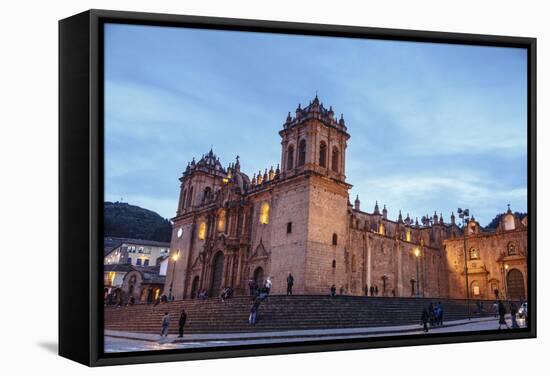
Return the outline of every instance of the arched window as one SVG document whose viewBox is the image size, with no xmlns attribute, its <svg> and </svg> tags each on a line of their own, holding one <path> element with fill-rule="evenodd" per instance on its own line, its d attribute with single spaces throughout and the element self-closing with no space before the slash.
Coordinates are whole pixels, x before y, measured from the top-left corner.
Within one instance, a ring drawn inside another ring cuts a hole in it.
<svg viewBox="0 0 550 376">
<path fill-rule="evenodd" d="M 207 228 L 206 221 L 205 223 L 204 221 L 200 223 L 198 232 L 198 236 L 199 240 L 204 240 L 206 236 L 206 232 Z"/>
<path fill-rule="evenodd" d="M 189 193 L 187 197 L 186 207 L 190 207 L 192 204 L 193 188 L 195 187 L 191 187 L 189 191 Z"/>
<path fill-rule="evenodd" d="M 470 260 L 476 260 L 480 258 L 479 251 L 477 248 L 473 247 L 472 247 L 469 252 L 470 254 Z"/>
<path fill-rule="evenodd" d="M 327 150 L 327 146 L 325 142 L 323 141 L 321 141 L 320 146 L 319 161 L 319 165 L 326 168 Z"/>
<path fill-rule="evenodd" d="M 257 267 L 254 272 L 253 277 L 254 281 L 255 281 L 257 286 L 261 288 L 264 284 L 264 271 L 262 267 Z"/>
<path fill-rule="evenodd" d="M 306 156 L 306 141 L 303 139 L 302 139 L 299 144 L 298 159 L 298 166 L 302 166 L 305 164 Z"/>
<path fill-rule="evenodd" d="M 379 231 L 378 231 L 380 235 L 385 235 L 386 232 L 385 227 L 383 223 L 380 223 L 379 226 Z"/>
<path fill-rule="evenodd" d="M 263 202 L 260 209 L 260 224 L 264 224 L 264 225 L 269 223 L 269 215 L 270 207 L 268 202 Z"/>
<path fill-rule="evenodd" d="M 293 145 L 289 145 L 287 149 L 287 170 L 292 170 L 294 166 L 294 149 Z"/>
<path fill-rule="evenodd" d="M 332 170 L 336 172 L 340 171 L 339 170 L 339 151 L 337 147 L 334 147 L 332 151 Z"/>
<path fill-rule="evenodd" d="M 338 241 L 338 237 L 336 233 L 333 233 L 332 238 L 332 245 L 337 245 Z"/>
<path fill-rule="evenodd" d="M 207 187 L 204 189 L 202 202 L 205 203 L 209 201 L 210 201 L 211 193 L 211 188 L 209 187 Z"/>
<path fill-rule="evenodd" d="M 517 248 L 514 242 L 509 242 L 507 246 L 507 252 L 508 256 L 516 255 L 517 253 Z"/>
<path fill-rule="evenodd" d="M 336 268 L 336 260 L 333 260 L 332 263 L 332 268 Z"/>
<path fill-rule="evenodd" d="M 220 232 L 225 232 L 226 224 L 226 212 L 223 208 L 219 210 L 218 215 L 217 230 Z"/>
<path fill-rule="evenodd" d="M 408 230 L 406 232 L 406 240 L 407 242 L 411 242 L 411 232 L 412 231 Z"/>
<path fill-rule="evenodd" d="M 186 203 L 187 191 L 188 190 L 184 189 L 182 196 L 181 208 L 184 209 L 186 207 Z"/>
<path fill-rule="evenodd" d="M 199 276 L 195 276 L 192 283 L 190 298 L 194 299 L 198 297 L 199 283 Z"/>
</svg>

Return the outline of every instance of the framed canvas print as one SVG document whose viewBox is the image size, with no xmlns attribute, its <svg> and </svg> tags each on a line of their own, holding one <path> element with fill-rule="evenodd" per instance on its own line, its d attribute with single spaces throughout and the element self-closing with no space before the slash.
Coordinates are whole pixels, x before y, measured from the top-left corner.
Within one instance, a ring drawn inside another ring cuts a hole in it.
<svg viewBox="0 0 550 376">
<path fill-rule="evenodd" d="M 62 20 L 59 24 L 60 201 L 59 354 L 90 366 L 104 365 L 526 338 L 536 337 L 535 154 L 536 39 L 529 38 L 464 34 L 92 10 Z"/>
</svg>

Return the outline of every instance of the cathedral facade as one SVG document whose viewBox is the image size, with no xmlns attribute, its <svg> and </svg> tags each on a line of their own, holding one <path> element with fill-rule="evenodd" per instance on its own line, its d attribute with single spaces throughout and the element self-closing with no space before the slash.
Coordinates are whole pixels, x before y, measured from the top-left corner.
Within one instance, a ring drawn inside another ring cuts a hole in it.
<svg viewBox="0 0 550 376">
<path fill-rule="evenodd" d="M 298 106 L 294 117 L 289 114 L 279 133 L 281 140 L 281 160 L 278 166 L 253 174 L 252 178 L 241 171 L 239 157 L 225 169 L 211 150 L 198 161 L 191 161 L 180 179 L 181 185 L 171 244 L 171 251 L 164 291 L 176 299 L 196 297 L 200 291 L 206 290 L 210 296 L 218 296 L 222 287 L 231 286 L 237 294 L 248 294 L 248 281 L 253 278 L 259 285 L 269 276 L 273 283 L 272 293 L 286 294 L 286 278 L 290 272 L 294 276 L 294 294 L 328 294 L 331 286 L 348 295 L 363 295 L 373 287 L 380 296 L 416 296 L 465 298 L 467 283 L 469 296 L 484 299 L 494 298 L 495 292 L 515 298 L 525 297 L 527 282 L 527 217 L 520 219 L 508 210 L 495 232 L 487 232 L 472 218 L 461 228 L 452 214 L 446 223 L 442 214 L 425 215 L 420 222 L 400 213 L 395 221 L 388 218 L 386 207 L 376 203 L 372 212 L 362 211 L 359 196 L 350 204 L 349 191 L 352 186 L 346 180 L 346 148 L 350 136 L 343 116 L 336 118 L 332 107 L 326 109 L 317 97 L 305 107 Z"/>
</svg>

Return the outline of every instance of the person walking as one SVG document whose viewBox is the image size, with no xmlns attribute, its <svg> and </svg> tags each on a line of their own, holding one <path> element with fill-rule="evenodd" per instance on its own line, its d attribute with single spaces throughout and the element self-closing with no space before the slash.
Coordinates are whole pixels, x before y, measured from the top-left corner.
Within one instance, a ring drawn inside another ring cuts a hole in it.
<svg viewBox="0 0 550 376">
<path fill-rule="evenodd" d="M 424 307 L 421 317 L 421 324 L 422 322 L 424 332 L 427 333 L 428 331 L 428 324 L 429 316 L 430 316 L 427 309 L 425 308 Z"/>
<path fill-rule="evenodd" d="M 440 326 L 444 325 L 443 324 L 443 307 L 440 301 L 439 303 L 438 301 L 437 305 L 438 315 L 437 320 L 437 324 Z"/>
<path fill-rule="evenodd" d="M 249 324 L 251 325 L 255 325 L 257 321 L 257 315 L 259 307 L 261 303 L 261 301 L 260 299 L 256 299 L 253 304 L 250 311 L 249 318 Z"/>
<path fill-rule="evenodd" d="M 430 326 L 434 326 L 435 324 L 435 309 L 433 303 L 434 302 L 430 302 L 428 309 L 429 320 Z"/>
<path fill-rule="evenodd" d="M 365 296 L 368 296 L 368 291 L 369 293 L 368 286 L 369 285 L 365 285 L 364 292 Z"/>
<path fill-rule="evenodd" d="M 509 328 L 506 322 L 505 317 L 506 313 L 506 309 L 502 301 L 499 301 L 498 304 L 499 321 L 499 325 L 498 329 L 501 329 L 501 325 L 505 325 L 508 330 Z"/>
<path fill-rule="evenodd" d="M 496 288 L 494 289 L 495 299 L 498 300 L 499 300 L 499 292 L 498 288 Z"/>
<path fill-rule="evenodd" d="M 378 296 L 378 291 L 379 293 L 378 287 L 379 286 L 375 285 L 375 296 Z"/>
<path fill-rule="evenodd" d="M 294 278 L 290 272 L 287 278 L 287 294 L 288 296 L 292 295 L 292 290 L 294 282 Z"/>
<path fill-rule="evenodd" d="M 512 302 L 510 304 L 511 324 L 512 322 L 511 327 L 512 329 L 516 329 L 520 327 L 519 326 L 516 319 L 517 309 L 516 305 Z"/>
<path fill-rule="evenodd" d="M 330 294 L 332 297 L 336 297 L 336 286 L 334 285 L 332 285 L 330 289 Z"/>
<path fill-rule="evenodd" d="M 375 289 L 374 286 L 371 285 L 370 290 L 370 296 L 374 296 Z"/>
<path fill-rule="evenodd" d="M 272 287 L 272 284 L 271 277 L 266 278 L 265 287 L 267 295 L 269 295 L 270 291 Z"/>
<path fill-rule="evenodd" d="M 165 312 L 165 313 L 162 319 L 162 324 L 161 337 L 167 337 L 168 335 L 168 330 L 170 323 L 170 317 L 168 312 Z"/>
<path fill-rule="evenodd" d="M 178 338 L 182 338 L 183 337 L 184 327 L 186 322 L 187 316 L 187 315 L 183 309 L 182 310 L 178 324 Z"/>
</svg>

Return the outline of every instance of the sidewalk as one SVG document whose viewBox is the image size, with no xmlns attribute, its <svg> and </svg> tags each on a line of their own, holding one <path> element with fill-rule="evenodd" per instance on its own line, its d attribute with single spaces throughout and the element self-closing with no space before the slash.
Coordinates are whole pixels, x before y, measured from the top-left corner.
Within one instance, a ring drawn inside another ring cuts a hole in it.
<svg viewBox="0 0 550 376">
<path fill-rule="evenodd" d="M 392 335 L 403 333 L 420 331 L 421 327 L 420 323 L 410 325 L 360 328 L 322 329 L 295 330 L 285 331 L 259 332 L 231 333 L 197 334 L 184 334 L 184 338 L 177 338 L 177 335 L 170 335 L 165 338 L 161 338 L 159 334 L 129 332 L 110 330 L 104 330 L 104 336 L 109 337 L 145 341 L 167 343 L 180 343 L 214 341 L 231 341 L 280 339 L 295 338 L 300 338 L 344 337 L 368 336 L 385 334 Z M 430 329 L 446 328 L 474 323 L 493 321 L 498 320 L 493 317 L 478 318 L 450 321 L 441 326 L 430 327 Z"/>
</svg>

